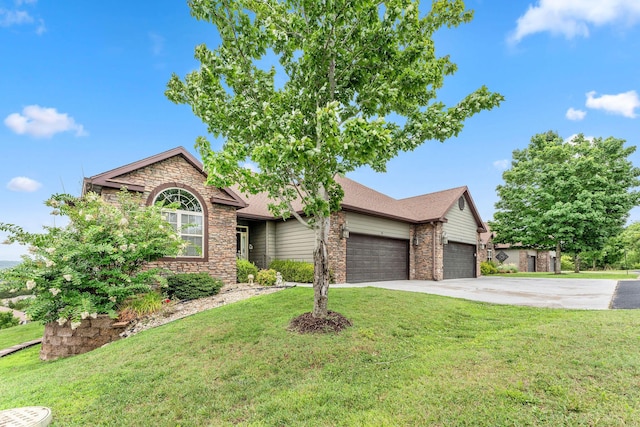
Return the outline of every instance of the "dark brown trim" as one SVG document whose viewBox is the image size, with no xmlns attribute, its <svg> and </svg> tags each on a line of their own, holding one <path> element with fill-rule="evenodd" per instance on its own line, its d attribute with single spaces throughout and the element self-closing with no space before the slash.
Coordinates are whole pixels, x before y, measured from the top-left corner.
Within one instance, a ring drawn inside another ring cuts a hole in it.
<svg viewBox="0 0 640 427">
<path fill-rule="evenodd" d="M 114 184 L 109 182 L 110 181 L 117 177 L 168 159 L 175 156 L 180 155 L 200 173 L 206 178 L 206 174 L 201 163 L 190 153 L 183 147 L 177 147 L 175 148 L 132 163 L 116 168 L 88 178 L 89 182 L 95 185 L 109 187 L 113 188 Z M 120 185 L 115 188 L 119 188 L 123 185 Z"/>
<path fill-rule="evenodd" d="M 221 198 L 215 197 L 211 197 L 211 202 L 213 203 L 231 206 L 235 207 L 239 209 L 246 207 L 247 205 L 245 202 L 240 199 L 232 200 Z"/>
<path fill-rule="evenodd" d="M 153 200 L 163 191 L 170 188 L 176 188 L 183 189 L 190 192 L 197 198 L 201 205 L 203 210 L 203 237 L 204 241 L 203 248 L 203 257 L 164 257 L 158 260 L 161 261 L 186 262 L 209 262 L 209 219 L 208 208 L 205 200 L 198 191 L 187 185 L 182 183 L 173 182 L 169 182 L 156 187 L 149 195 L 146 202 L 147 206 L 151 206 L 153 204 Z"/>
</svg>

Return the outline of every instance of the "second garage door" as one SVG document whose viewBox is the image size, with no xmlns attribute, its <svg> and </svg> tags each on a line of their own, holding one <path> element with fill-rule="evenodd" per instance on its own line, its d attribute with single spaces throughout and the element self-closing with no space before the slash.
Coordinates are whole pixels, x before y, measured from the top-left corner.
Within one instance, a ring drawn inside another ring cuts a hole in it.
<svg viewBox="0 0 640 427">
<path fill-rule="evenodd" d="M 465 244 L 461 243 L 450 242 L 444 246 L 444 279 L 467 278 L 472 278 L 476 277 L 476 271 L 475 245 Z"/>
<path fill-rule="evenodd" d="M 347 282 L 352 283 L 375 281 L 408 280 L 409 256 L 409 240 L 393 239 L 352 233 L 347 240 L 347 251 L 346 264 Z"/>
</svg>

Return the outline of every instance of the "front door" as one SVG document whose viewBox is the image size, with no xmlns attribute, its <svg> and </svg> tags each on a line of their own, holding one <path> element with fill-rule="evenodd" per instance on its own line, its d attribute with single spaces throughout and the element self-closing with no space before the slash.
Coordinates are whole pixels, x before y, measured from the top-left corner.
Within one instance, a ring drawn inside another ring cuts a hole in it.
<svg viewBox="0 0 640 427">
<path fill-rule="evenodd" d="M 248 259 L 248 226 L 237 226 L 236 235 L 237 233 L 237 258 L 244 259 Z"/>
</svg>

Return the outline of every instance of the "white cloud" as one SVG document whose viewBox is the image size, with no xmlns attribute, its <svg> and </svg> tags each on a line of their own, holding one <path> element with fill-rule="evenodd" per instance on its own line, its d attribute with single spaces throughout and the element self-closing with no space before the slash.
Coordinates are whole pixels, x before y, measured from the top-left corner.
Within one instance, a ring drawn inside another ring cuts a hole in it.
<svg viewBox="0 0 640 427">
<path fill-rule="evenodd" d="M 497 160 L 493 162 L 493 165 L 496 169 L 501 170 L 507 170 L 510 164 L 510 160 L 506 159 L 501 159 L 503 160 Z"/>
<path fill-rule="evenodd" d="M 151 41 L 152 46 L 151 47 L 152 52 L 155 56 L 159 55 L 163 52 L 164 48 L 164 43 L 165 39 L 161 36 L 158 34 L 153 32 L 149 32 L 148 35 Z"/>
<path fill-rule="evenodd" d="M 88 134 L 82 125 L 76 123 L 74 119 L 65 113 L 58 113 L 55 108 L 46 108 L 35 105 L 30 105 L 23 109 L 22 114 L 18 113 L 11 114 L 5 118 L 4 122 L 6 126 L 19 135 L 26 134 L 38 138 L 49 138 L 57 133 L 71 131 L 75 132 L 75 136 L 87 136 Z"/>
<path fill-rule="evenodd" d="M 537 5 L 530 5 L 526 13 L 518 18 L 516 29 L 509 35 L 509 41 L 515 44 L 519 42 L 526 36 L 540 32 L 549 32 L 554 35 L 564 35 L 568 40 L 578 36 L 589 37 L 589 26 L 601 26 L 609 24 L 622 25 L 633 25 L 640 20 L 640 1 L 636 0 L 538 0 Z"/>
<path fill-rule="evenodd" d="M 36 34 L 38 35 L 42 35 L 47 30 L 43 19 L 39 19 L 38 23 L 39 23 L 37 28 L 36 29 Z"/>
<path fill-rule="evenodd" d="M 6 187 L 11 191 L 22 192 L 34 192 L 38 190 L 42 185 L 42 184 L 34 180 L 27 177 L 13 177 L 9 182 Z"/>
<path fill-rule="evenodd" d="M 577 121 L 583 120 L 587 113 L 586 111 L 578 110 L 575 109 L 571 107 L 567 111 L 565 117 L 570 120 Z"/>
<path fill-rule="evenodd" d="M 596 91 L 591 91 L 586 94 L 586 107 L 594 109 L 601 109 L 613 114 L 621 115 L 625 117 L 632 118 L 636 117 L 635 109 L 640 107 L 640 99 L 636 91 L 633 90 L 615 95 L 601 95 L 600 97 L 596 97 Z"/>
<path fill-rule="evenodd" d="M 249 161 L 248 161 L 243 164 L 242 165 L 243 168 L 251 170 L 253 172 L 259 172 L 259 169 L 257 165 Z"/>
<path fill-rule="evenodd" d="M 34 21 L 33 17 L 29 13 L 25 11 L 0 9 L 0 26 L 5 27 L 9 27 L 15 25 L 20 25 L 33 23 Z"/>
<path fill-rule="evenodd" d="M 573 134 L 568 137 L 569 138 L 564 139 L 564 142 L 569 144 L 573 145 L 575 144 L 574 139 L 580 135 L 578 134 Z M 585 140 L 590 141 L 592 144 L 595 138 L 594 136 L 583 136 Z"/>
</svg>

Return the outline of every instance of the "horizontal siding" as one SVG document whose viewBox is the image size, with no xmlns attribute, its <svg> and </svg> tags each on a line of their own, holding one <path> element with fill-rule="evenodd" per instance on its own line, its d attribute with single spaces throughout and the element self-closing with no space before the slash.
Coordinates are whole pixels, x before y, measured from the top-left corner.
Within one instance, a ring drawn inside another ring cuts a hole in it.
<svg viewBox="0 0 640 427">
<path fill-rule="evenodd" d="M 276 250 L 276 223 L 273 221 L 266 221 L 266 262 L 268 266 L 275 258 Z"/>
<path fill-rule="evenodd" d="M 494 261 L 499 262 L 497 257 L 498 253 L 503 252 L 509 257 L 502 263 L 507 264 L 513 264 L 517 266 L 519 265 L 519 257 L 520 251 L 517 249 L 496 249 L 495 251 L 494 249 L 493 259 Z"/>
<path fill-rule="evenodd" d="M 249 260 L 261 269 L 267 268 L 267 262 L 266 255 L 267 251 L 266 242 L 266 223 L 259 223 L 250 228 L 249 237 L 249 241 L 252 248 L 249 251 Z"/>
<path fill-rule="evenodd" d="M 296 220 L 292 219 L 287 221 L 276 223 L 275 257 L 278 259 L 287 259 L 313 262 L 313 255 L 315 234 L 313 230 L 305 227 Z"/>
<path fill-rule="evenodd" d="M 443 231 L 445 231 L 449 241 L 466 243 L 476 245 L 478 240 L 478 235 L 477 231 L 478 225 L 470 209 L 468 201 L 466 202 L 463 210 L 459 210 L 457 200 L 454 205 L 447 213 L 445 217 L 449 221 L 443 224 Z"/>
<path fill-rule="evenodd" d="M 380 236 L 404 239 L 410 239 L 410 224 L 402 222 L 355 213 L 347 212 L 346 215 L 347 225 L 350 232 L 363 234 Z"/>
</svg>

